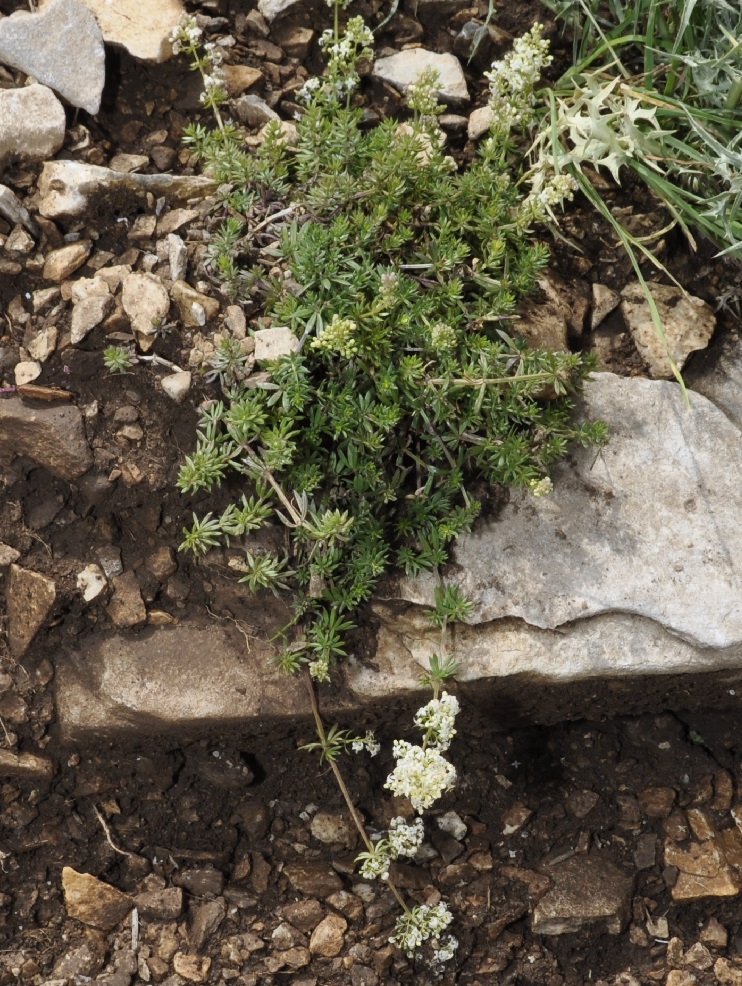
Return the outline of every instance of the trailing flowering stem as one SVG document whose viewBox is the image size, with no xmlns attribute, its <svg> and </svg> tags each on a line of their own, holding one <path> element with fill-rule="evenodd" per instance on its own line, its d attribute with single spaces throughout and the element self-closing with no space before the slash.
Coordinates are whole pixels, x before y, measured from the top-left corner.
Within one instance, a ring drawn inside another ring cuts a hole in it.
<svg viewBox="0 0 742 986">
<path fill-rule="evenodd" d="M 374 846 L 367 834 L 362 820 L 353 802 L 352 798 L 342 775 L 334 759 L 328 758 L 328 762 L 332 771 L 339 789 L 345 801 L 356 828 L 364 843 L 368 852 L 374 854 Z M 322 746 L 327 745 L 327 736 L 321 716 L 314 686 L 310 673 L 306 671 L 304 676 L 318 737 Z M 389 877 L 385 882 L 395 898 L 405 913 L 409 914 L 410 910 L 401 894 Z"/>
</svg>

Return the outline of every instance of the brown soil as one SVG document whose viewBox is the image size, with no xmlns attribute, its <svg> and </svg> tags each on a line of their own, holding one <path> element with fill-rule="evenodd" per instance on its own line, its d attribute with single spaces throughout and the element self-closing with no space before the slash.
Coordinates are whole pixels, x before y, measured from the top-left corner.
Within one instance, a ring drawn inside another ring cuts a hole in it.
<svg viewBox="0 0 742 986">
<path fill-rule="evenodd" d="M 268 734 L 149 739 L 125 748 L 118 742 L 78 750 L 61 747 L 54 724 L 54 660 L 62 644 L 112 630 L 103 608 L 83 608 L 74 587 L 80 559 L 106 543 L 121 546 L 124 570 L 138 570 L 158 546 L 176 546 L 192 512 L 218 508 L 220 496 L 185 498 L 173 488 L 179 463 L 192 446 L 197 405 L 219 392 L 197 376 L 186 403 L 177 407 L 155 386 L 157 371 L 140 365 L 130 376 L 112 377 L 102 372 L 101 351 L 109 340 L 99 327 L 80 344 L 52 355 L 37 383 L 68 390 L 77 406 L 99 405 L 88 429 L 99 467 L 136 466 L 138 481 L 119 481 L 102 496 L 64 483 L 27 460 L 9 465 L 0 508 L 0 540 L 20 551 L 20 565 L 54 577 L 60 594 L 53 618 L 21 665 L 0 654 L 10 684 L 0 698 L 0 748 L 44 753 L 55 766 L 51 780 L 0 778 L 0 986 L 118 975 L 115 986 L 131 981 L 184 983 L 172 969 L 175 951 L 211 959 L 202 979 L 210 983 L 381 986 L 435 981 L 431 968 L 408 960 L 387 943 L 397 913 L 381 887 L 365 889 L 353 874 L 354 844 L 324 845 L 309 833 L 314 806 L 338 812 L 342 805 L 331 774 L 296 746 L 312 738 L 307 723 Z M 455 811 L 468 827 L 461 845 L 437 832 L 434 857 L 419 866 L 399 868 L 398 881 L 418 903 L 439 891 L 450 901 L 460 946 L 441 981 L 466 984 L 664 983 L 671 968 L 690 970 L 699 986 L 718 982 L 710 968 L 692 965 L 656 931 L 660 916 L 686 949 L 705 939 L 713 961 L 742 954 L 742 913 L 737 897 L 678 902 L 671 897 L 677 871 L 663 863 L 662 846 L 691 806 L 704 809 L 716 830 L 731 827 L 730 806 L 740 801 L 739 729 L 735 712 L 670 714 L 502 731 L 502 720 L 466 709 L 450 756 L 460 769 L 460 784 L 440 811 Z M 180 144 L 184 123 L 200 118 L 197 81 L 181 60 L 151 67 L 110 49 L 104 107 L 95 119 L 70 112 L 67 142 L 60 156 L 106 164 L 115 153 L 146 153 L 153 144 L 173 148 L 173 172 L 195 172 Z M 549 862 L 599 852 L 634 879 L 629 911 L 619 934 L 611 935 L 599 924 L 557 937 L 533 933 L 530 922 Z M 127 921 L 105 935 L 68 916 L 60 887 L 63 866 L 90 873 L 127 894 L 183 885 L 186 906 L 175 919 L 141 919 L 138 957 L 130 958 L 131 926 Z M 598 281 L 619 290 L 632 276 L 610 230 L 583 201 L 569 211 L 564 240 L 552 240 L 554 267 L 568 280 Z M 265 60 L 265 44 L 244 32 L 244 4 L 207 0 L 200 12 L 220 19 L 215 30 L 238 38 L 229 58 L 267 70 L 255 91 L 290 117 L 279 93 L 296 78 L 299 62 Z M 357 804 L 369 823 L 382 828 L 395 809 L 383 785 L 399 724 L 392 715 L 378 724 L 384 750 L 376 760 L 354 759 L 343 764 Z M 181 556 L 177 576 L 164 587 L 155 580 L 143 587 L 147 603 L 182 620 L 205 616 L 223 573 L 208 573 Z M 733 275 L 706 244 L 694 256 L 681 236 L 673 232 L 659 251 L 662 260 L 688 290 L 714 304 Z M 388 25 L 377 46 L 393 45 L 406 32 L 436 51 L 452 50 L 454 34 L 466 20 L 486 18 L 486 2 L 449 16 L 415 20 L 413 3 Z M 75 228 L 118 257 L 153 246 L 127 237 L 134 218 L 125 202 L 107 201 Z M 645 373 L 640 356 L 612 319 L 574 344 L 600 347 L 607 368 L 625 374 Z M 644 233 L 666 225 L 661 209 L 629 182 L 605 195 L 635 231 Z M 331 957 L 302 952 L 321 916 L 340 912 L 348 919 L 341 950 Z M 319 878 L 299 891 L 285 875 L 291 864 L 305 860 L 326 864 L 349 897 L 335 897 Z M 537 3 L 508 2 L 497 11 L 496 26 L 516 35 L 545 14 Z M 0 308 L 47 284 L 25 271 L 17 276 L 0 275 Z M 193 335 L 176 329 L 157 340 L 157 354 L 185 367 Z M 197 947 L 194 943 L 204 902 L 224 900 L 225 916 Z M 144 437 L 134 442 L 121 437 L 115 411 L 135 406 Z M 34 187 L 39 168 L 17 164 L 2 179 L 20 194 Z M 396 109 L 392 93 L 367 86 L 367 103 L 385 113 Z M 504 821 L 521 805 L 533 813 L 512 835 L 503 836 Z M 329 11 L 304 5 L 298 21 L 318 28 Z M 23 338 L 0 326 L 0 350 L 17 352 Z M 727 930 L 727 945 L 713 944 L 706 929 L 712 916 Z M 706 683 L 685 679 L 689 708 L 697 708 Z M 46 225 L 43 249 L 54 248 L 68 230 Z M 484 101 L 481 74 L 469 72 L 474 107 Z M 718 336 L 739 324 L 732 314 L 721 313 Z M 380 4 L 362 4 L 371 24 L 384 15 Z M 190 227 L 189 240 L 197 244 L 209 218 Z M 320 68 L 314 44 L 304 62 L 310 72 Z M 651 789 L 666 790 L 665 808 L 657 809 Z M 295 968 L 275 957 L 298 948 Z M 451 137 L 454 152 L 467 156 L 464 138 Z M 0 0 L 2 14 L 26 5 Z M 567 45 L 554 34 L 557 53 L 568 58 Z M 297 910 L 297 900 L 321 902 Z M 8 376 L 0 358 L 0 384 Z"/>
</svg>

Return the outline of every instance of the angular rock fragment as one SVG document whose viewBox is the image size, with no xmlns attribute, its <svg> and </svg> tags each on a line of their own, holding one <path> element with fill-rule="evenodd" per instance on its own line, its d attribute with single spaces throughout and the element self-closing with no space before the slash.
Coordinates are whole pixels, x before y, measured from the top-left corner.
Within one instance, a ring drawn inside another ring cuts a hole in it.
<svg viewBox="0 0 742 986">
<path fill-rule="evenodd" d="M 122 296 L 122 305 L 131 322 L 132 329 L 142 350 L 146 352 L 151 348 L 154 342 L 159 324 L 166 318 L 171 303 L 167 291 L 161 281 L 154 274 L 134 272 L 126 276 L 123 283 Z"/>
<path fill-rule="evenodd" d="M 255 359 L 257 362 L 277 359 L 290 354 L 299 348 L 299 340 L 288 327 L 279 326 L 274 328 L 257 330 L 254 335 L 255 339 Z"/>
<path fill-rule="evenodd" d="M 183 890 L 179 887 L 173 887 L 160 890 L 146 891 L 137 895 L 134 902 L 141 916 L 147 920 L 170 921 L 176 920 L 180 917 L 183 907 Z"/>
<path fill-rule="evenodd" d="M 544 869 L 553 882 L 552 887 L 540 900 L 532 914 L 532 930 L 537 934 L 557 935 L 575 932 L 586 926 L 599 922 L 604 923 L 611 934 L 619 934 L 629 919 L 633 878 L 598 853 L 581 854 Z"/>
<path fill-rule="evenodd" d="M 716 319 L 711 307 L 701 299 L 687 295 L 674 285 L 666 285 L 655 282 L 648 282 L 648 287 L 657 307 L 667 345 L 667 351 L 658 335 L 642 285 L 637 282 L 624 288 L 621 294 L 621 312 L 637 347 L 648 367 L 651 377 L 671 379 L 673 375 L 667 352 L 679 369 L 682 369 L 690 353 L 705 348 L 714 332 Z"/>
<path fill-rule="evenodd" d="M 53 776 L 54 768 L 53 762 L 45 757 L 24 752 L 19 754 L 14 753 L 8 750 L 0 749 L 0 776 L 15 776 L 41 780 L 48 780 Z"/>
<path fill-rule="evenodd" d="M 342 950 L 344 943 L 344 937 L 348 922 L 340 914 L 328 914 L 317 926 L 312 933 L 309 945 L 309 949 L 312 954 L 328 958 L 336 957 Z"/>
<path fill-rule="evenodd" d="M 6 593 L 6 608 L 8 620 L 8 637 L 11 655 L 16 658 L 22 657 L 46 619 L 56 598 L 56 589 L 54 581 L 37 572 L 30 571 L 12 563 Z"/>
<path fill-rule="evenodd" d="M 43 407 L 31 407 L 17 397 L 0 401 L 0 451 L 13 456 L 25 455 L 61 478 L 71 480 L 76 479 L 89 469 L 92 464 L 92 456 L 85 434 L 80 411 L 75 406 Z"/>
<path fill-rule="evenodd" d="M 13 224 L 21 224 L 34 236 L 38 236 L 38 228 L 27 209 L 21 203 L 13 191 L 5 185 L 0 185 L 0 215 Z"/>
<path fill-rule="evenodd" d="M 439 98 L 445 103 L 451 105 L 462 105 L 469 101 L 469 95 L 464 74 L 459 60 L 450 53 L 440 54 L 421 48 L 412 48 L 387 57 L 380 58 L 375 61 L 372 74 L 376 78 L 388 82 L 404 94 L 410 85 L 415 82 L 423 70 L 430 68 L 436 70 L 439 76 Z"/>
<path fill-rule="evenodd" d="M 46 257 L 43 269 L 43 277 L 47 280 L 60 282 L 66 279 L 76 270 L 84 264 L 90 254 L 92 245 L 90 241 L 78 241 L 51 251 Z"/>
<path fill-rule="evenodd" d="M 266 21 L 270 24 L 275 20 L 287 14 L 294 8 L 301 4 L 301 0 L 259 0 L 258 5 L 258 11 Z"/>
<path fill-rule="evenodd" d="M 217 300 L 205 295 L 189 285 L 182 279 L 174 283 L 170 290 L 170 296 L 177 306 L 181 320 L 185 326 L 192 327 L 203 326 L 206 321 L 215 317 L 219 311 L 219 304 Z"/>
<path fill-rule="evenodd" d="M 123 628 L 135 626 L 146 621 L 147 614 L 135 572 L 127 572 L 113 579 L 113 595 L 107 607 L 107 613 L 115 625 Z"/>
<path fill-rule="evenodd" d="M 621 298 L 619 294 L 603 284 L 597 283 L 592 283 L 592 304 L 590 322 L 590 326 L 591 330 L 595 330 L 615 308 L 620 304 Z"/>
<path fill-rule="evenodd" d="M 96 19 L 81 0 L 47 0 L 36 13 L 20 10 L 0 20 L 0 62 L 18 69 L 56 92 L 69 103 L 94 115 L 98 112 L 105 79 L 105 54 L 102 35 Z"/>
<path fill-rule="evenodd" d="M 68 915 L 87 925 L 105 931 L 110 931 L 123 920 L 133 907 L 132 898 L 89 874 L 80 873 L 69 867 L 65 866 L 62 871 L 62 886 Z"/>
<path fill-rule="evenodd" d="M 160 0 L 144 4 L 139 0 L 83 0 L 86 6 L 94 13 L 106 42 L 125 48 L 134 58 L 157 63 L 164 62 L 173 56 L 173 46 L 169 37 L 186 10 L 180 0 Z"/>
<path fill-rule="evenodd" d="M 0 89 L 0 163 L 11 157 L 32 161 L 43 160 L 54 155 L 61 147 L 64 141 L 66 118 L 64 108 L 51 90 L 45 86 L 36 84 L 19 89 Z M 18 209 L 12 209 L 14 214 L 21 216 L 27 211 L 18 203 Z M 5 203 L 11 202 L 5 188 Z"/>
<path fill-rule="evenodd" d="M 164 174 L 145 175 L 121 173 L 107 168 L 74 161 L 55 161 L 44 164 L 38 183 L 40 199 L 39 211 L 42 216 L 53 219 L 81 215 L 87 210 L 91 201 L 103 191 L 130 192 L 134 200 L 144 198 L 149 191 L 156 197 L 163 196 L 171 202 L 186 202 L 191 199 L 200 199 L 214 190 L 216 186 L 214 180 L 201 176 L 176 176 Z"/>
<path fill-rule="evenodd" d="M 176 403 L 180 403 L 184 399 L 190 388 L 192 379 L 192 375 L 190 371 L 180 371 L 161 378 L 161 384 L 162 390 Z"/>
</svg>

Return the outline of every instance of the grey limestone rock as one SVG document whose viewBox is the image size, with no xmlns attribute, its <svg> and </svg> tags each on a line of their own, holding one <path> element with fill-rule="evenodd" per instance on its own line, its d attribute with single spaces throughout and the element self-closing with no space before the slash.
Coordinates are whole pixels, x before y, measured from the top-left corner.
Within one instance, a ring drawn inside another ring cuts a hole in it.
<svg viewBox="0 0 742 986">
<path fill-rule="evenodd" d="M 105 79 L 105 53 L 102 34 L 95 17 L 81 0 L 50 0 L 37 12 L 20 10 L 0 21 L 0 62 L 20 70 L 54 91 L 71 104 L 93 114 L 98 112 Z"/>
</svg>

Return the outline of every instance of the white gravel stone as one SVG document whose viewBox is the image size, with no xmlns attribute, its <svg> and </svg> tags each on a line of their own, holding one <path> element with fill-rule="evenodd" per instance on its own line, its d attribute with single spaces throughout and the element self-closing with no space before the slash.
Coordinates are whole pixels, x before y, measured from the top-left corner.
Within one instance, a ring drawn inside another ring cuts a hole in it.
<svg viewBox="0 0 742 986">
<path fill-rule="evenodd" d="M 152 348 L 157 330 L 157 321 L 165 319 L 169 311 L 170 299 L 167 291 L 158 277 L 150 273 L 141 273 L 135 272 L 127 275 L 123 282 L 122 295 L 122 305 L 131 322 L 132 329 L 142 350 L 146 352 Z"/>
<path fill-rule="evenodd" d="M 279 17 L 283 16 L 296 7 L 301 6 L 301 0 L 259 0 L 258 5 L 258 11 L 265 19 L 270 24 Z"/>
<path fill-rule="evenodd" d="M 114 299 L 110 294 L 94 294 L 75 304 L 73 308 L 70 325 L 71 329 L 70 340 L 73 345 L 79 344 L 113 309 Z"/>
<path fill-rule="evenodd" d="M 166 237 L 167 245 L 167 252 L 170 269 L 170 278 L 174 282 L 184 279 L 187 271 L 188 255 L 186 246 L 182 238 L 177 233 L 171 233 Z"/>
<path fill-rule="evenodd" d="M 389 83 L 405 94 L 410 84 L 414 83 L 424 69 L 431 68 L 437 71 L 440 79 L 439 98 L 448 105 L 461 105 L 469 101 L 469 95 L 464 74 L 458 58 L 450 53 L 441 54 L 429 51 L 423 48 L 413 48 L 376 60 L 373 67 L 373 76 Z"/>
<path fill-rule="evenodd" d="M 192 379 L 192 375 L 190 371 L 180 371 L 162 378 L 161 385 L 163 390 L 174 402 L 179 403 L 184 399 L 190 388 Z"/>
<path fill-rule="evenodd" d="M 40 376 L 42 369 L 40 362 L 25 360 L 19 362 L 14 369 L 14 377 L 16 385 L 19 386 L 32 382 Z"/>
<path fill-rule="evenodd" d="M 470 140 L 476 140 L 488 132 L 495 117 L 495 112 L 488 104 L 475 110 L 470 114 L 467 127 L 467 135 Z"/>
<path fill-rule="evenodd" d="M 52 89 L 67 102 L 94 115 L 98 112 L 105 79 L 105 53 L 102 34 L 95 17 L 81 0 L 47 0 L 43 7 L 35 13 L 20 10 L 0 20 L 0 62 L 19 70 Z"/>
<path fill-rule="evenodd" d="M 92 601 L 96 598 L 106 589 L 107 583 L 106 577 L 100 567 L 94 564 L 90 564 L 77 575 L 77 588 L 82 592 L 83 598 L 86 602 Z"/>
<path fill-rule="evenodd" d="M 66 120 L 64 108 L 51 90 L 43 85 L 36 84 L 20 89 L 0 89 L 0 162 L 12 155 L 27 160 L 43 160 L 55 154 L 62 146 L 65 134 Z"/>
<path fill-rule="evenodd" d="M 255 342 L 255 358 L 256 362 L 278 359 L 295 351 L 299 348 L 299 340 L 288 327 L 280 326 L 274 328 L 257 330 L 254 334 Z"/>
<path fill-rule="evenodd" d="M 39 362 L 43 362 L 54 352 L 58 338 L 58 329 L 53 325 L 47 325 L 38 332 L 31 341 L 28 346 L 28 352 L 32 359 Z"/>
</svg>

